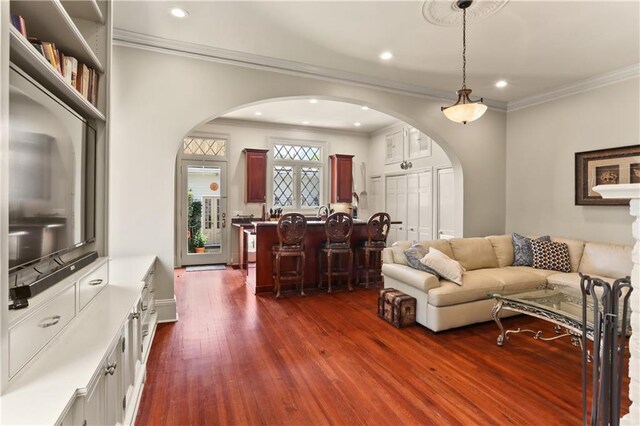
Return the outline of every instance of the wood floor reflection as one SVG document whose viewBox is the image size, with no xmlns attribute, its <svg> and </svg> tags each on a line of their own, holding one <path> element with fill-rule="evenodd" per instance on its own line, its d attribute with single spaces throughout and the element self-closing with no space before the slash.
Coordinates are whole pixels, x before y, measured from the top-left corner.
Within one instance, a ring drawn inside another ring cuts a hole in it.
<svg viewBox="0 0 640 426">
<path fill-rule="evenodd" d="M 176 296 L 178 301 L 179 323 L 159 325 L 148 364 L 147 380 L 136 421 L 137 425 L 275 425 L 368 424 L 373 425 L 424 424 L 497 424 L 540 425 L 581 423 L 581 381 L 580 352 L 568 340 L 541 342 L 524 335 L 513 336 L 502 349 L 496 345 L 497 327 L 491 322 L 436 334 L 419 325 L 399 330 L 379 319 L 376 314 L 376 290 L 357 289 L 353 292 L 318 293 L 302 298 L 293 294 L 277 301 L 271 295 L 256 297 L 246 289 L 241 271 L 229 269 L 225 271 L 189 272 L 176 270 Z M 544 322 L 522 316 L 503 321 L 507 328 L 524 326 L 553 334 L 553 327 Z M 628 411 L 628 382 L 624 384 L 623 413 Z"/>
</svg>

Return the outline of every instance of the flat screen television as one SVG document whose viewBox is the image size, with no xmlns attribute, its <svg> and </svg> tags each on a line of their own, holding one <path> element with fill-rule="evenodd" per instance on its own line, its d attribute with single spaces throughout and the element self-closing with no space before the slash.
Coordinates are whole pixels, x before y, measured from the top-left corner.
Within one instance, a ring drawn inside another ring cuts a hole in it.
<svg viewBox="0 0 640 426">
<path fill-rule="evenodd" d="M 12 65 L 10 71 L 9 116 L 9 265 L 10 273 L 50 257 L 60 255 L 95 239 L 96 159 L 96 131 L 83 118 L 46 90 L 18 68 Z"/>
</svg>

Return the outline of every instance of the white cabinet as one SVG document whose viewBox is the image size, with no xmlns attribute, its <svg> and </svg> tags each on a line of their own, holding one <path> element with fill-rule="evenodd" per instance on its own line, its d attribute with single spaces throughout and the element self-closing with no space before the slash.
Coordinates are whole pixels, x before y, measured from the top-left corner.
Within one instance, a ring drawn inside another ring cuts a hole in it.
<svg viewBox="0 0 640 426">
<path fill-rule="evenodd" d="M 403 241 L 407 240 L 407 198 L 408 194 L 407 187 L 407 176 L 398 176 L 397 179 L 397 220 L 401 222 L 398 226 L 397 239 Z"/>
<path fill-rule="evenodd" d="M 387 134 L 385 138 L 386 149 L 385 154 L 385 163 L 390 164 L 400 162 L 403 160 L 404 154 L 404 137 L 405 131 L 403 129 Z"/>
<path fill-rule="evenodd" d="M 415 128 L 412 127 L 408 129 L 407 154 L 407 159 L 414 159 L 431 156 L 432 152 L 431 150 L 432 144 L 431 145 L 432 140 L 426 135 Z"/>
</svg>

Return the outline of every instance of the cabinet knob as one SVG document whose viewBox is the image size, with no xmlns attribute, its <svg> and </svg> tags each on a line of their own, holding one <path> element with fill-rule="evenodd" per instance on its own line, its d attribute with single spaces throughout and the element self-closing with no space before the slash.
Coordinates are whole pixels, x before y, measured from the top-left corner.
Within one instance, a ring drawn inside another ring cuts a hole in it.
<svg viewBox="0 0 640 426">
<path fill-rule="evenodd" d="M 117 367 L 117 363 L 115 362 L 111 363 L 109 363 L 105 368 L 105 375 L 113 375 L 115 372 Z"/>
<path fill-rule="evenodd" d="M 140 313 L 138 312 L 134 312 L 130 314 L 130 318 L 133 319 L 139 319 L 140 317 Z"/>
</svg>

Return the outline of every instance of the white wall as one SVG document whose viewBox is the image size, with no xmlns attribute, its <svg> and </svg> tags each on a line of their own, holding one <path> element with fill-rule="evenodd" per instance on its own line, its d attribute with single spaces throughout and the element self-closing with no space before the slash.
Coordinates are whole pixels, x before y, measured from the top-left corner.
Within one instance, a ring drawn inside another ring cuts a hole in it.
<svg viewBox="0 0 640 426">
<path fill-rule="evenodd" d="M 483 235 L 503 232 L 505 215 L 505 164 L 506 118 L 505 113 L 489 110 L 482 119 L 464 126 L 450 122 L 440 111 L 441 101 L 323 80 L 306 78 L 121 46 L 114 48 L 111 93 L 111 109 L 109 207 L 109 251 L 111 255 L 157 254 L 160 260 L 157 271 L 158 299 L 173 298 L 173 238 L 174 175 L 176 154 L 180 141 L 194 127 L 240 106 L 276 98 L 313 97 L 334 99 L 363 104 L 394 116 L 430 135 L 451 157 L 454 168 L 464 170 L 464 199 L 459 202 L 458 220 L 464 220 L 463 233 L 468 236 Z"/>
<path fill-rule="evenodd" d="M 596 89 L 524 109 L 508 113 L 507 128 L 507 208 L 506 231 L 530 234 L 547 234 L 606 242 L 632 244 L 632 238 L 629 231 L 632 221 L 628 206 L 574 206 L 575 173 L 574 153 L 584 151 L 638 144 L 640 121 L 639 78 Z"/>
<path fill-rule="evenodd" d="M 223 124 L 206 124 L 195 129 L 198 135 L 209 134 L 229 136 L 227 153 L 228 165 L 228 217 L 233 217 L 235 212 L 242 214 L 260 216 L 261 212 L 261 203 L 244 203 L 245 173 L 245 161 L 242 152 L 244 148 L 270 149 L 269 138 L 276 137 L 306 141 L 319 141 L 326 142 L 324 153 L 326 157 L 332 154 L 343 154 L 354 155 L 354 162 L 358 163 L 366 160 L 369 152 L 369 136 L 363 133 L 331 131 L 311 128 L 307 129 L 294 126 L 271 126 L 263 123 L 238 121 L 233 123 L 229 120 L 224 120 Z M 237 248 L 234 234 L 228 226 L 230 246 L 229 258 L 230 264 L 238 261 L 236 252 Z M 324 167 L 324 203 L 329 202 L 329 177 L 330 169 L 327 161 Z M 360 192 L 361 179 L 356 173 L 356 186 Z M 267 209 L 271 208 L 271 201 L 267 196 Z"/>
</svg>

